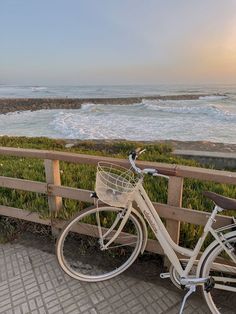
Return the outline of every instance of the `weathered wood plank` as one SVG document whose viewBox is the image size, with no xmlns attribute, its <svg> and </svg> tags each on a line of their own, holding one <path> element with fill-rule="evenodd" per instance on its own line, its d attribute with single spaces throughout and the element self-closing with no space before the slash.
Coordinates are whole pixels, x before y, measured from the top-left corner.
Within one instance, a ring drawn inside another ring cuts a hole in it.
<svg viewBox="0 0 236 314">
<path fill-rule="evenodd" d="M 192 178 L 201 180 L 202 181 L 212 181 L 220 183 L 232 184 L 236 185 L 236 172 L 232 172 L 219 170 L 215 170 L 196 167 L 182 166 L 178 166 L 176 169 L 176 175 L 180 177 Z"/>
<path fill-rule="evenodd" d="M 31 222 L 37 223 L 45 225 L 50 225 L 51 223 L 50 219 L 46 219 L 40 218 L 39 214 L 35 212 L 31 212 L 26 210 L 21 209 L 7 206 L 0 205 L 0 215 L 6 216 L 8 217 L 20 219 L 25 220 Z"/>
<path fill-rule="evenodd" d="M 81 154 L 62 152 L 43 150 L 30 149 L 26 149 L 6 147 L 0 147 L 0 155 L 16 156 L 21 157 L 27 157 L 43 159 L 59 160 L 64 161 L 78 163 L 96 165 L 98 161 L 113 162 L 125 167 L 130 167 L 127 159 L 125 160 L 114 158 L 100 156 L 96 156 Z M 158 169 L 161 173 L 172 176 L 184 177 L 189 178 L 193 178 L 201 180 L 213 181 L 221 183 L 234 184 L 236 185 L 236 172 L 222 171 L 218 170 L 206 169 L 196 167 L 192 167 L 179 165 L 173 165 L 161 163 L 154 162 L 138 161 L 136 164 L 142 168 L 149 167 L 147 168 L 153 167 Z"/>
<path fill-rule="evenodd" d="M 171 219 L 175 220 L 203 226 L 205 225 L 211 213 L 209 212 L 193 210 L 194 209 L 181 208 L 160 203 L 153 203 L 154 206 L 160 216 L 161 217 L 167 219 Z M 216 221 L 213 225 L 214 228 L 218 228 L 232 223 L 232 218 L 229 216 L 221 215 L 217 215 Z"/>
<path fill-rule="evenodd" d="M 7 177 L 0 176 L 0 187 L 10 188 L 13 189 L 17 189 L 27 191 L 36 192 L 46 194 L 47 192 L 47 184 L 43 182 L 40 182 L 22 179 Z"/>
<path fill-rule="evenodd" d="M 77 200 L 90 203 L 93 203 L 93 199 L 90 198 L 90 195 L 92 192 L 93 191 L 74 188 L 63 186 L 58 186 L 50 184 L 49 183 L 49 188 L 51 192 L 51 195 L 57 195 L 61 197 L 66 198 Z"/>
</svg>

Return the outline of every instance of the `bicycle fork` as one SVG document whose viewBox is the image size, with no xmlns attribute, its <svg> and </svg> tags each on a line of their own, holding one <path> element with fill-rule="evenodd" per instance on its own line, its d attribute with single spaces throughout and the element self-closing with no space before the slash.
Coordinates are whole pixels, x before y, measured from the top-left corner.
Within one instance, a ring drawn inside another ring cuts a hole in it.
<svg viewBox="0 0 236 314">
<path fill-rule="evenodd" d="M 99 234 L 99 240 L 101 248 L 101 250 L 105 250 L 108 249 L 109 245 L 115 241 L 121 232 L 129 217 L 132 209 L 132 203 L 130 202 L 127 209 L 125 209 L 120 213 L 117 216 L 114 222 L 108 231 L 104 234 L 102 234 L 102 229 L 100 223 L 99 217 L 98 216 L 96 217 L 97 219 Z M 115 230 L 115 232 L 111 239 L 110 239 L 105 245 L 103 240 L 110 234 L 112 233 L 119 222 L 121 219 L 121 222 L 117 230 Z"/>
</svg>

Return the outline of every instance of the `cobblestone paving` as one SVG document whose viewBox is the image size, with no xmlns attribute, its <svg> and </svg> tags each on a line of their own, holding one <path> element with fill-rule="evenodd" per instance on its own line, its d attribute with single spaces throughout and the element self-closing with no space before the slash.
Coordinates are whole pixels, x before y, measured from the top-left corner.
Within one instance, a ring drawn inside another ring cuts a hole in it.
<svg viewBox="0 0 236 314">
<path fill-rule="evenodd" d="M 178 312 L 183 293 L 172 286 L 168 287 L 168 283 L 152 283 L 128 276 L 123 274 L 111 280 L 98 283 L 85 283 L 72 279 L 63 273 L 59 267 L 53 254 L 46 253 L 38 249 L 23 246 L 19 244 L 7 244 L 5 245 L 0 245 L 0 313 L 9 314 L 51 314 L 55 313 L 60 314 L 77 314 L 81 313 L 94 314 L 99 313 L 103 314 L 116 313 L 141 313 L 145 314 L 158 313 L 165 313 L 174 314 Z M 200 296 L 194 295 L 189 299 L 185 309 L 184 314 L 195 313 L 209 313 L 204 301 Z"/>
</svg>

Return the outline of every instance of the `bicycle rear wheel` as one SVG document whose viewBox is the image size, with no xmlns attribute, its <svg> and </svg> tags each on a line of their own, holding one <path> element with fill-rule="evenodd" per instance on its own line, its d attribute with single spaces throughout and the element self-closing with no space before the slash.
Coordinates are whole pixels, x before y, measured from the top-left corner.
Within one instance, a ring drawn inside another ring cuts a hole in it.
<svg viewBox="0 0 236 314">
<path fill-rule="evenodd" d="M 219 244 L 217 244 L 208 255 L 203 263 L 201 273 L 201 277 L 213 277 L 215 283 L 209 292 L 203 290 L 204 297 L 212 313 L 220 314 L 232 314 L 236 312 L 236 265 Z M 236 235 L 226 241 L 226 245 L 231 246 L 232 252 L 236 258 Z"/>
<path fill-rule="evenodd" d="M 102 245 L 107 243 L 112 237 L 120 225 L 124 209 L 112 207 L 102 207 L 100 208 L 91 208 L 83 210 L 66 225 L 62 231 L 57 241 L 56 248 L 56 253 L 59 264 L 67 274 L 76 279 L 89 282 L 94 282 L 109 279 L 119 274 L 128 268 L 134 261 L 140 252 L 143 238 L 142 229 L 137 218 L 131 213 L 124 227 L 116 240 L 109 245 L 107 249 L 103 250 Z"/>
</svg>

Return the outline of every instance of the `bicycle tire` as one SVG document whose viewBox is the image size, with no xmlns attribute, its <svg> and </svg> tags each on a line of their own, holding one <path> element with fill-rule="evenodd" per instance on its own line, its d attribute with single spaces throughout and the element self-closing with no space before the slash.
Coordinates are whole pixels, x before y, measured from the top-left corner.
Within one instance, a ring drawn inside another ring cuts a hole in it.
<svg viewBox="0 0 236 314">
<path fill-rule="evenodd" d="M 200 277 L 213 277 L 215 283 L 210 287 L 208 292 L 205 287 L 202 288 L 203 294 L 207 304 L 212 313 L 217 314 L 231 314 L 235 313 L 236 306 L 236 264 L 232 261 L 230 262 L 229 258 L 220 244 L 217 244 L 209 253 L 204 260 L 200 272 Z M 236 257 L 236 235 L 227 239 L 225 243 L 229 243 L 234 249 L 234 253 Z M 229 291 L 225 289 L 234 289 L 235 291 Z M 230 279 L 235 281 L 230 283 Z"/>
<path fill-rule="evenodd" d="M 111 244 L 107 250 L 102 252 L 98 238 L 97 215 L 99 216 L 101 226 L 104 227 L 103 234 L 108 230 L 122 211 L 122 208 L 110 207 L 88 208 L 81 211 L 67 223 L 61 232 L 57 240 L 56 247 L 56 254 L 60 267 L 70 276 L 81 281 L 92 282 L 96 282 L 106 280 L 115 277 L 127 269 L 136 259 L 141 249 L 143 238 L 142 228 L 139 221 L 134 214 L 131 213 L 116 242 Z M 114 230 L 118 229 L 119 222 Z M 128 229 L 132 234 L 127 234 Z M 79 230 L 75 231 L 76 227 Z"/>
</svg>

